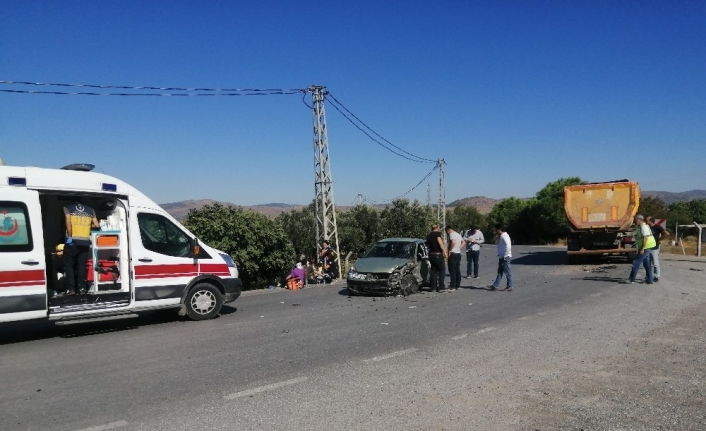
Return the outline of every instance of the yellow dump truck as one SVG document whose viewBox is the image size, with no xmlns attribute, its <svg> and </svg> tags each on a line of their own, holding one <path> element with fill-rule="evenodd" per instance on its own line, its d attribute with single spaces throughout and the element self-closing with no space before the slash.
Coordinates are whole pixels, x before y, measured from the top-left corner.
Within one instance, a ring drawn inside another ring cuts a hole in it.
<svg viewBox="0 0 706 431">
<path fill-rule="evenodd" d="M 569 263 L 576 263 L 582 255 L 625 255 L 628 261 L 633 261 L 635 254 L 635 232 L 632 228 L 634 217 L 638 210 L 640 194 L 638 183 L 626 180 L 609 182 L 584 184 L 564 187 L 564 204 L 565 212 L 572 229 L 567 239 L 567 251 Z"/>
</svg>

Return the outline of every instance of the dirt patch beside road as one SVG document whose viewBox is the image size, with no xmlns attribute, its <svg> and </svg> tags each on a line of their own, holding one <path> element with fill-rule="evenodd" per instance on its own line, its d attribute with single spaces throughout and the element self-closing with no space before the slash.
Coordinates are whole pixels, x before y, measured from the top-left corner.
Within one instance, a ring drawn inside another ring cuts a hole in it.
<svg viewBox="0 0 706 431">
<path fill-rule="evenodd" d="M 605 358 L 593 364 L 598 370 L 589 372 L 578 372 L 572 369 L 550 371 L 551 378 L 541 378 L 529 387 L 523 380 L 525 394 L 520 413 L 529 424 L 523 429 L 534 430 L 700 430 L 706 429 L 706 314 L 702 307 L 688 309 L 667 326 L 652 330 L 630 343 L 624 357 Z"/>
</svg>

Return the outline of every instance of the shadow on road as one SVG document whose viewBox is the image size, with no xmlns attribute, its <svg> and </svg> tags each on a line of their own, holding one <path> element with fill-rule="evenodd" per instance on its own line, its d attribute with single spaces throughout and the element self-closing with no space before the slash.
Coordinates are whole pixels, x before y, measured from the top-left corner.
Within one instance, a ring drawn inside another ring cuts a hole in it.
<svg viewBox="0 0 706 431">
<path fill-rule="evenodd" d="M 136 315 L 123 315 L 115 316 L 106 320 L 81 322 L 77 321 L 67 324 L 49 321 L 19 322 L 4 324 L 0 337 L 0 346 L 10 344 L 54 338 L 63 338 L 67 339 L 102 334 L 134 330 L 150 326 L 177 322 L 181 322 L 185 324 L 194 323 L 187 319 L 179 317 L 175 310 L 160 310 L 156 311 L 142 312 Z M 221 311 L 221 315 L 229 315 L 236 312 L 237 308 L 224 305 Z"/>
<path fill-rule="evenodd" d="M 551 251 L 536 251 L 521 253 L 521 256 L 512 260 L 512 264 L 519 265 L 564 265 L 568 264 L 568 258 L 565 250 L 553 250 Z M 589 255 L 580 256 L 577 265 L 582 264 L 595 264 L 618 263 L 625 263 L 625 256 L 611 256 Z"/>
<path fill-rule="evenodd" d="M 488 291 L 490 290 L 486 287 L 488 286 L 463 286 L 463 285 L 458 289 L 469 290 L 484 290 Z"/>
<path fill-rule="evenodd" d="M 572 278 L 571 280 L 595 281 L 606 282 L 614 283 L 618 283 L 624 280 L 626 278 L 612 277 L 587 276 L 589 277 Z"/>
<path fill-rule="evenodd" d="M 566 251 L 560 250 L 554 250 L 550 251 L 542 251 L 521 253 L 523 255 L 512 260 L 512 265 L 562 265 L 567 262 Z"/>
</svg>

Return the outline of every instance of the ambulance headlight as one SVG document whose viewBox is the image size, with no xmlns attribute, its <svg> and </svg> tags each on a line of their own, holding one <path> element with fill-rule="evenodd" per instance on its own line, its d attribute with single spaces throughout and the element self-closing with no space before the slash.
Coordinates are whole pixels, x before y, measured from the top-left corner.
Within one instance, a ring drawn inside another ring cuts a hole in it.
<svg viewBox="0 0 706 431">
<path fill-rule="evenodd" d="M 233 259 L 228 255 L 223 253 L 219 253 L 219 254 L 223 260 L 224 260 L 228 267 L 234 268 L 237 266 L 236 265 Z"/>
</svg>

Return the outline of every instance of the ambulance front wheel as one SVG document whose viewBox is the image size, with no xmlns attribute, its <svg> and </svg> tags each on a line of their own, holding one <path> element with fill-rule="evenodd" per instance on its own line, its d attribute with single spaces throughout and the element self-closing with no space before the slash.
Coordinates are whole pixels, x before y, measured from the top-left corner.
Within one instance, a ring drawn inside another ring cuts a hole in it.
<svg viewBox="0 0 706 431">
<path fill-rule="evenodd" d="M 185 303 L 186 313 L 189 318 L 193 320 L 205 320 L 213 318 L 220 312 L 223 304 L 223 297 L 219 290 L 212 285 L 207 283 L 199 283 L 190 290 L 185 299 Z"/>
</svg>

